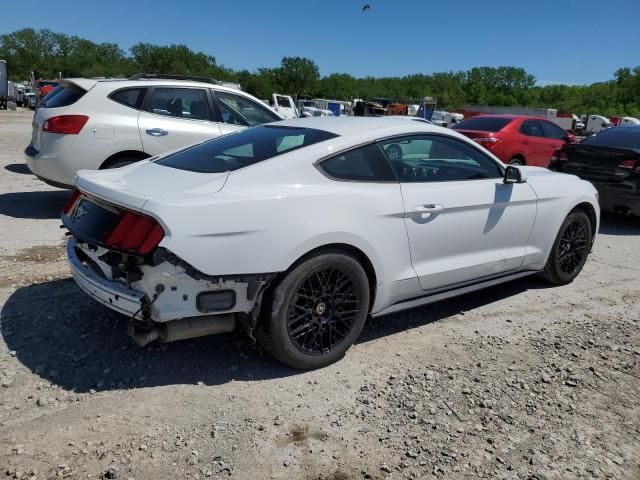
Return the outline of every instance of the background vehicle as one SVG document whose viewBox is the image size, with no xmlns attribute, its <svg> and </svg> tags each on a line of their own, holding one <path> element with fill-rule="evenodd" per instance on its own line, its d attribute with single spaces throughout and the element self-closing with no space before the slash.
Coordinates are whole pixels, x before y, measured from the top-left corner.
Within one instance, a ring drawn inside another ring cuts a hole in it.
<svg viewBox="0 0 640 480">
<path fill-rule="evenodd" d="M 617 125 L 620 126 L 625 126 L 640 125 L 640 119 L 638 119 L 634 117 L 621 117 Z"/>
<path fill-rule="evenodd" d="M 5 60 L 0 60 L 0 109 L 6 109 L 8 100 L 8 77 L 7 64 Z"/>
<path fill-rule="evenodd" d="M 596 189 L 586 181 L 538 168 L 507 166 L 471 140 L 453 131 L 411 118 L 346 118 L 297 119 L 259 126 L 117 170 L 79 172 L 76 182 L 78 189 L 64 207 L 63 222 L 72 234 L 67 250 L 74 278 L 87 293 L 107 306 L 137 319 L 130 327 L 135 340 L 143 345 L 158 338 L 167 341 L 229 331 L 241 325 L 279 359 L 295 368 L 317 368 L 339 360 L 357 338 L 369 313 L 381 316 L 539 272 L 552 284 L 568 284 L 578 275 L 587 258 L 598 224 Z"/>
<path fill-rule="evenodd" d="M 447 128 L 451 128 L 457 124 L 465 118 L 462 114 L 458 113 L 443 111 L 438 111 L 434 111 L 432 116 L 431 121 L 434 125 L 442 126 Z"/>
<path fill-rule="evenodd" d="M 464 114 L 465 119 L 466 118 L 482 114 L 502 115 L 542 117 L 553 121 L 557 116 L 557 110 L 550 108 L 517 107 L 506 107 L 479 105 L 467 105 L 458 111 Z"/>
<path fill-rule="evenodd" d="M 35 110 L 37 102 L 36 96 L 35 93 L 31 92 L 26 92 L 24 95 L 24 106 L 32 110 Z"/>
<path fill-rule="evenodd" d="M 562 156 L 553 166 L 555 170 L 562 172 L 576 175 L 594 184 L 600 195 L 600 205 L 603 210 L 620 213 L 640 215 L 640 126 L 627 126 L 608 129 L 586 138 L 577 144 L 565 145 L 562 150 Z"/>
<path fill-rule="evenodd" d="M 579 118 L 573 114 L 558 114 L 553 121 L 559 126 L 566 131 L 573 133 L 577 131 L 577 126 L 579 122 Z"/>
<path fill-rule="evenodd" d="M 92 79 L 65 79 L 47 96 L 34 115 L 32 141 L 25 151 L 26 164 L 34 174 L 47 183 L 64 188 L 70 187 L 77 171 L 81 169 L 101 169 L 118 167 L 172 150 L 249 127 L 278 120 L 282 117 L 257 99 L 239 90 L 225 87 L 214 81 L 184 77 L 165 78 L 154 75 L 150 77 L 141 76 L 131 79 L 98 80 Z"/>
<path fill-rule="evenodd" d="M 501 115 L 479 115 L 462 121 L 452 128 L 480 144 L 506 163 L 547 167 L 553 156 L 565 143 L 575 141 L 575 137 L 565 131 L 553 122 L 541 117 Z"/>
<path fill-rule="evenodd" d="M 58 86 L 59 82 L 56 80 L 42 80 L 36 80 L 35 87 L 37 102 L 37 104 L 40 105 L 45 97 Z"/>
<path fill-rule="evenodd" d="M 585 125 L 583 132 L 586 135 L 591 135 L 599 132 L 613 126 L 611 122 L 606 117 L 598 115 L 589 115 L 586 120 Z"/>
<path fill-rule="evenodd" d="M 291 96 L 287 96 L 279 94 L 272 94 L 271 105 L 274 111 L 278 112 L 284 119 L 298 118 L 300 115 Z"/>
</svg>

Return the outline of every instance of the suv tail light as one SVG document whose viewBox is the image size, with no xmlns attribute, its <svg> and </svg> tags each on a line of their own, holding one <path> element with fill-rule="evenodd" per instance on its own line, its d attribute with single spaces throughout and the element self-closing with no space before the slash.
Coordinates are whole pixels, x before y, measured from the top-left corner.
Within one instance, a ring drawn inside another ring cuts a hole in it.
<svg viewBox="0 0 640 480">
<path fill-rule="evenodd" d="M 89 119 L 89 117 L 84 115 L 62 115 L 58 116 L 55 116 L 48 119 L 44 122 L 42 128 L 44 132 L 63 134 L 78 134 L 82 129 Z"/>
<path fill-rule="evenodd" d="M 146 255 L 156 248 L 163 238 L 165 233 L 162 227 L 156 220 L 151 217 L 133 212 L 127 211 L 121 213 L 115 227 L 106 237 L 105 246 L 130 252 L 141 255 Z"/>
<path fill-rule="evenodd" d="M 63 214 L 68 215 L 71 211 L 75 205 L 81 194 L 80 190 L 75 189 L 77 190 L 73 190 L 69 197 L 67 199 L 64 205 L 62 210 Z"/>
<path fill-rule="evenodd" d="M 497 138 L 493 137 L 478 137 L 471 139 L 478 143 L 482 146 L 488 149 L 495 147 L 499 142 L 500 144 L 501 140 Z"/>
</svg>

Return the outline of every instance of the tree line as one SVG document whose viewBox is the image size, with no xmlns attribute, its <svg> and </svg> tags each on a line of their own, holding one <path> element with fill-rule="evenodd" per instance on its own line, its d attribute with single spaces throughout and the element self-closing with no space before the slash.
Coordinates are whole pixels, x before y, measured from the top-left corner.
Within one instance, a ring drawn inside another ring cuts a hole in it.
<svg viewBox="0 0 640 480">
<path fill-rule="evenodd" d="M 129 76 L 135 73 L 166 73 L 208 77 L 240 83 L 243 89 L 259 98 L 267 99 L 275 92 L 294 95 L 349 100 L 355 98 L 370 99 L 378 97 L 409 100 L 430 96 L 436 98 L 441 109 L 455 109 L 467 105 L 521 106 L 555 108 L 560 112 L 591 114 L 640 116 L 640 65 L 634 68 L 624 67 L 616 71 L 612 80 L 588 85 L 559 85 L 537 86 L 535 77 L 521 68 L 508 66 L 473 68 L 467 71 L 416 74 L 399 77 L 355 77 L 347 73 L 338 73 L 322 76 L 314 60 L 298 57 L 284 57 L 279 67 L 259 68 L 255 71 L 230 69 L 218 64 L 214 56 L 192 50 L 184 45 L 163 46 L 140 42 L 126 51 L 114 43 L 97 43 L 75 36 L 39 29 L 26 28 L 0 36 L 0 58 L 8 62 L 10 80 L 27 80 L 31 71 L 35 72 L 36 78 L 73 77 L 108 77 Z"/>
</svg>

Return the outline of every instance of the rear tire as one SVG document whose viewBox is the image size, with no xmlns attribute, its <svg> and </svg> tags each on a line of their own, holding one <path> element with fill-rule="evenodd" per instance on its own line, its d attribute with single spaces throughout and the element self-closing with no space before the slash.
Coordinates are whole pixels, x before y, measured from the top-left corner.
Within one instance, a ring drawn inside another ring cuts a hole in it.
<svg viewBox="0 0 640 480">
<path fill-rule="evenodd" d="M 544 269 L 541 274 L 545 280 L 555 285 L 564 285 L 572 282 L 578 275 L 582 269 L 590 252 L 592 241 L 592 228 L 588 215 L 581 211 L 574 211 L 566 217 L 559 230 Z"/>
<path fill-rule="evenodd" d="M 510 165 L 521 165 L 521 166 L 525 165 L 525 162 L 523 158 L 517 156 L 512 158 L 511 159 L 509 162 Z"/>
<path fill-rule="evenodd" d="M 368 278 L 363 268 L 356 259 L 345 253 L 318 253 L 307 259 L 291 270 L 275 288 L 265 304 L 265 315 L 259 324 L 258 339 L 264 348 L 275 357 L 290 367 L 298 369 L 314 369 L 329 365 L 341 359 L 360 334 L 368 314 L 370 295 Z"/>
</svg>

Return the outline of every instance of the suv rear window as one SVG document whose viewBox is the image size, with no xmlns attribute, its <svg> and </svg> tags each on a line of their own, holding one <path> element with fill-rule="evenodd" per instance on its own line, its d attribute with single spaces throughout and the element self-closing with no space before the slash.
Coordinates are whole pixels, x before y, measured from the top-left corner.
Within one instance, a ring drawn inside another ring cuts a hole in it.
<svg viewBox="0 0 640 480">
<path fill-rule="evenodd" d="M 275 126 L 263 125 L 214 139 L 167 156 L 157 161 L 158 164 L 178 169 L 203 173 L 217 173 L 236 170 L 274 157 L 336 137 L 333 133 L 315 129 L 284 126 Z"/>
<path fill-rule="evenodd" d="M 40 107 L 51 108 L 65 107 L 76 103 L 87 91 L 74 84 L 60 84 L 45 96 Z"/>
<path fill-rule="evenodd" d="M 453 127 L 454 130 L 471 130 L 493 132 L 498 132 L 514 120 L 511 118 L 494 117 L 482 116 L 478 116 L 463 120 Z"/>
<path fill-rule="evenodd" d="M 118 90 L 110 94 L 110 95 L 107 97 L 116 102 L 136 109 L 140 109 L 146 93 L 147 88 L 140 88 L 136 87 L 134 88 L 126 88 Z"/>
</svg>

